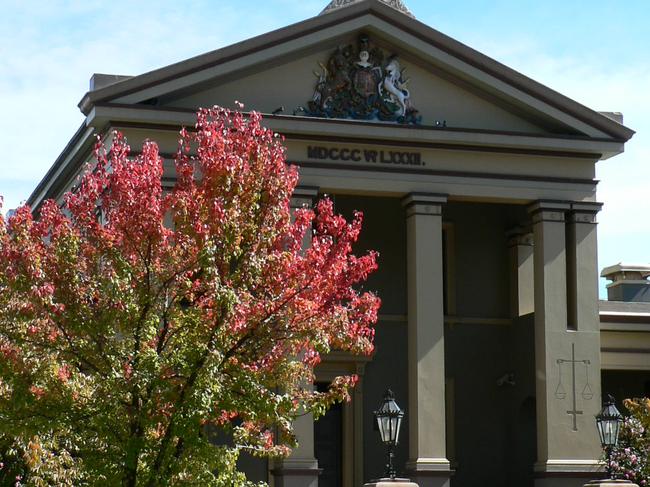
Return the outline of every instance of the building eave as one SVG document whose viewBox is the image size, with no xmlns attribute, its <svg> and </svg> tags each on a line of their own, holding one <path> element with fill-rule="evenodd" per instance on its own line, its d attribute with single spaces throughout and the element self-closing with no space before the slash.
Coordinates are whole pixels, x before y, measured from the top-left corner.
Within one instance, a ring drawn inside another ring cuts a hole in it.
<svg viewBox="0 0 650 487">
<path fill-rule="evenodd" d="M 86 152 L 92 145 L 94 141 L 93 136 L 95 132 L 94 127 L 89 127 L 84 121 L 66 145 L 53 164 L 32 192 L 27 200 L 27 204 L 31 207 L 33 212 L 37 213 L 42 203 L 47 199 L 52 197 L 57 194 L 72 177 L 74 177 L 80 166 L 74 163 L 80 160 L 81 154 Z"/>
</svg>

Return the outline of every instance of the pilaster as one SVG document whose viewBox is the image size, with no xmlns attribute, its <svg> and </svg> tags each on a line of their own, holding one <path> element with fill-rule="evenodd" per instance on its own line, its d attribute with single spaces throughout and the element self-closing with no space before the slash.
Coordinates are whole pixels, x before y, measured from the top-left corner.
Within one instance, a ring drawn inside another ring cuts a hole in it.
<svg viewBox="0 0 650 487">
<path fill-rule="evenodd" d="M 569 267 L 568 272 L 572 284 L 569 288 L 569 325 L 579 331 L 594 332 L 600 336 L 598 302 L 598 278 L 599 280 L 597 257 L 597 227 L 596 216 L 602 207 L 602 203 L 572 203 L 567 226 Z"/>
<path fill-rule="evenodd" d="M 587 475 L 595 475 L 599 467 L 600 448 L 594 423 L 600 401 L 600 350 L 597 308 L 597 281 L 594 207 L 581 203 L 539 201 L 529 208 L 533 223 L 534 246 L 535 318 L 535 346 L 538 458 L 536 466 L 536 486 L 583 485 Z"/>
<path fill-rule="evenodd" d="M 410 477 L 422 487 L 449 486 L 450 465 L 446 455 L 445 420 L 445 383 L 444 336 L 442 207 L 448 198 L 444 195 L 411 193 L 404 198 L 403 203 L 406 212 L 407 242 L 408 311 L 409 441 L 409 460 L 407 467 Z"/>
<path fill-rule="evenodd" d="M 510 314 L 512 318 L 515 318 L 534 312 L 534 269 L 533 246 L 533 235 L 529 229 L 521 227 L 516 227 L 507 232 L 510 274 Z"/>
</svg>

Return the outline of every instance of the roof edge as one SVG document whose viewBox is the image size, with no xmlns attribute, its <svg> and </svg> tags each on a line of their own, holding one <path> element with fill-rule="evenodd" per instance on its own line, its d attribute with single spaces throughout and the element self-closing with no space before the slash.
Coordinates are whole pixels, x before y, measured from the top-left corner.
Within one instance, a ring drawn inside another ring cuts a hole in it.
<svg viewBox="0 0 650 487">
<path fill-rule="evenodd" d="M 90 128 L 93 132 L 95 128 L 88 127 L 84 121 L 70 139 L 52 165 L 40 181 L 25 202 L 31 207 L 33 212 L 38 210 L 43 201 L 47 199 L 48 187 L 48 182 L 59 182 L 59 178 L 54 178 L 56 172 L 63 168 L 65 160 L 71 155 L 75 146 L 81 142 L 88 133 Z"/>
</svg>

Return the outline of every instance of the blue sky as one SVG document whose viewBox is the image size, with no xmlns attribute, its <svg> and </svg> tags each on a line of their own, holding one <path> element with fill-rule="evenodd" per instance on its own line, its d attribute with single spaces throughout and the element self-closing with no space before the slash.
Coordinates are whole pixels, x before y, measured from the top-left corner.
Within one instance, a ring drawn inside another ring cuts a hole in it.
<svg viewBox="0 0 650 487">
<path fill-rule="evenodd" d="M 77 106 L 92 73 L 139 74 L 316 15 L 328 0 L 298 0 L 234 1 L 216 0 L 155 1 L 97 0 L 39 1 L 1 0 L 0 35 L 0 142 L 3 152 L 0 162 L 0 194 L 5 196 L 5 211 L 26 199 L 83 120 Z M 620 156 L 598 164 L 599 200 L 606 203 L 599 219 L 599 267 L 622 261 L 650 263 L 650 217 L 648 212 L 650 176 L 650 2 L 646 0 L 539 1 L 491 0 L 438 1 L 428 0 L 404 0 L 413 13 L 421 21 L 596 110 L 624 112 L 626 125 L 638 132 Z"/>
</svg>

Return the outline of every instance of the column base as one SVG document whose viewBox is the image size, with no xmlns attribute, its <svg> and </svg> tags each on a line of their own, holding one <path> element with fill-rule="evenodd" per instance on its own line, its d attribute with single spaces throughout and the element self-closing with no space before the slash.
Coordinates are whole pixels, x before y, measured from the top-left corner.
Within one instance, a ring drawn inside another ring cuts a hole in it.
<svg viewBox="0 0 650 487">
<path fill-rule="evenodd" d="M 383 478 L 378 480 L 374 480 L 368 483 L 364 484 L 364 487 L 418 487 L 418 485 L 409 479 L 399 478 L 392 479 L 388 478 Z"/>
<path fill-rule="evenodd" d="M 593 480 L 583 486 L 585 487 L 639 487 L 638 485 L 628 480 L 621 480 L 606 479 L 602 480 Z"/>
<path fill-rule="evenodd" d="M 539 463 L 535 465 L 535 487 L 583 487 L 593 479 L 603 475 L 603 464 L 597 460 L 550 460 L 545 463 Z"/>
<path fill-rule="evenodd" d="M 283 461 L 270 471 L 274 477 L 274 485 L 277 487 L 318 487 L 318 477 L 322 471 L 318 466 L 317 461 L 306 460 L 302 461 L 293 459 L 295 460 Z"/>
<path fill-rule="evenodd" d="M 590 485 L 592 481 L 588 480 L 589 476 L 577 476 L 563 477 L 557 476 L 542 478 L 536 478 L 535 480 L 534 487 L 584 487 L 586 482 Z"/>
<path fill-rule="evenodd" d="M 412 481 L 420 487 L 450 487 L 450 479 L 453 473 L 450 467 L 450 462 L 445 458 L 426 458 L 408 462 L 406 466 L 407 471 Z"/>
</svg>

